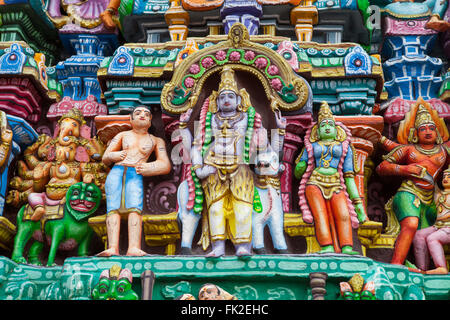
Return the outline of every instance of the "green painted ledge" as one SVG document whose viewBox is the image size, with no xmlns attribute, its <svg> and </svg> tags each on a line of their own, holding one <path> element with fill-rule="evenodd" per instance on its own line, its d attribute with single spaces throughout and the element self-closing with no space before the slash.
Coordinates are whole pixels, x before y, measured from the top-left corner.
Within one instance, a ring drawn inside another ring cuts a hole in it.
<svg viewBox="0 0 450 320">
<path fill-rule="evenodd" d="M 312 296 L 309 284 L 309 274 L 313 272 L 324 272 L 328 274 L 325 300 L 337 300 L 339 296 L 339 282 L 347 281 L 356 273 L 360 273 L 366 281 L 375 281 L 377 299 L 383 300 L 436 300 L 449 299 L 450 275 L 426 275 L 410 272 L 406 267 L 377 262 L 365 257 L 330 254 L 312 254 L 308 255 L 258 255 L 242 258 L 231 256 L 216 258 L 206 258 L 202 256 L 167 256 L 151 255 L 143 257 L 133 257 L 119 256 L 107 258 L 91 257 L 76 257 L 66 259 L 63 266 L 51 267 L 40 267 L 16 264 L 6 257 L 0 257 L 0 300 L 14 299 L 41 300 L 89 300 L 92 289 L 98 281 L 101 272 L 115 264 L 130 269 L 133 275 L 133 289 L 140 295 L 141 287 L 140 275 L 146 270 L 152 270 L 156 277 L 153 293 L 153 300 L 170 300 L 184 293 L 190 293 L 196 296 L 200 287 L 206 283 L 214 283 L 240 298 L 247 300 L 273 300 L 280 299 L 311 300 Z"/>
</svg>

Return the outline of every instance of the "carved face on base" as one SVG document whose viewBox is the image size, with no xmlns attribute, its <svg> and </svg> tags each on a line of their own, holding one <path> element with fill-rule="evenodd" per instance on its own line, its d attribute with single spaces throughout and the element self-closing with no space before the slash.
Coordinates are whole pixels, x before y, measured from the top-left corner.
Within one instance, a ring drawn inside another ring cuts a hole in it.
<svg viewBox="0 0 450 320">
<path fill-rule="evenodd" d="M 90 216 L 97 210 L 100 205 L 102 194 L 100 189 L 94 184 L 87 184 L 83 182 L 79 182 L 71 186 L 67 192 L 66 197 L 66 201 L 68 204 L 67 208 L 73 217 L 77 220 L 81 220 L 86 218 Z"/>
<path fill-rule="evenodd" d="M 200 290 L 199 295 L 199 300 L 224 300 L 223 297 L 221 297 L 219 290 L 217 286 L 210 284 L 206 284 L 208 285 L 204 285 Z"/>
<path fill-rule="evenodd" d="M 104 270 L 100 276 L 100 280 L 94 288 L 92 292 L 92 296 L 93 300 L 138 300 L 138 296 L 132 289 L 132 275 L 130 269 L 121 269 L 118 265 L 114 265 L 110 270 Z"/>
</svg>

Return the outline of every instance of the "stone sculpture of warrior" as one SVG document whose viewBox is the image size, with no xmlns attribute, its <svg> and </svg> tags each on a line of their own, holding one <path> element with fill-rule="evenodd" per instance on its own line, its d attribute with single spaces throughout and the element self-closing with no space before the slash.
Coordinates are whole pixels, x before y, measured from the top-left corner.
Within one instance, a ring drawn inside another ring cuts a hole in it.
<svg viewBox="0 0 450 320">
<path fill-rule="evenodd" d="M 391 263 L 400 265 L 404 263 L 417 230 L 423 229 L 433 225 L 436 219 L 436 207 L 433 200 L 436 180 L 443 167 L 448 163 L 448 148 L 442 143 L 444 134 L 448 140 L 448 132 L 442 119 L 440 119 L 436 111 L 431 108 L 425 101 L 419 99 L 418 103 L 413 106 L 400 125 L 397 136 L 400 143 L 396 143 L 384 137 L 380 140 L 384 148 L 391 152 L 384 157 L 384 161 L 376 169 L 378 174 L 398 176 L 404 178 L 402 184 L 393 198 L 393 210 L 400 223 L 400 233 L 397 239 Z"/>
</svg>

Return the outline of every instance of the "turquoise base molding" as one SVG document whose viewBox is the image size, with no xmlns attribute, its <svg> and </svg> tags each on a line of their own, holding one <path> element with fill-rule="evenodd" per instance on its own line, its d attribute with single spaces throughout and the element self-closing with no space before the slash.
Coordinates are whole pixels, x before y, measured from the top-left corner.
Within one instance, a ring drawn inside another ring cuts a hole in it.
<svg viewBox="0 0 450 320">
<path fill-rule="evenodd" d="M 47 267 L 40 267 L 28 265 L 19 265 L 5 257 L 0 257 L 0 300 L 90 300 L 93 287 L 98 283 L 101 272 L 115 264 L 130 269 L 133 275 L 133 290 L 141 296 L 141 274 L 146 270 L 152 270 L 156 278 L 153 290 L 153 300 L 171 300 L 184 293 L 191 293 L 196 297 L 201 286 L 207 283 L 214 283 L 240 299 L 247 300 L 312 300 L 309 274 L 313 272 L 326 272 L 328 275 L 325 300 L 337 300 L 339 296 L 339 282 L 347 281 L 356 273 L 361 274 L 365 281 L 375 281 L 377 300 L 438 300 L 449 299 L 450 275 L 427 275 L 411 272 L 405 267 L 378 262 L 365 257 L 330 254 L 311 254 L 307 255 L 257 255 L 241 258 L 230 256 L 218 258 L 206 258 L 202 256 L 167 256 L 151 255 L 143 257 L 133 257 L 119 256 L 107 258 L 93 257 L 76 257 L 66 259 L 63 266 Z"/>
</svg>

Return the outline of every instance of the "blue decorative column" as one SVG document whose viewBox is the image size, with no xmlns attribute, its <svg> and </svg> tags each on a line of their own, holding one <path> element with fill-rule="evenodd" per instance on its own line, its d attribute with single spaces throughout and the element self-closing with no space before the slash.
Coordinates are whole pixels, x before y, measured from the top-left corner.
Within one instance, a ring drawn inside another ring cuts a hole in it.
<svg viewBox="0 0 450 320">
<path fill-rule="evenodd" d="M 443 81 L 441 74 L 443 63 L 441 59 L 430 56 L 437 39 L 437 32 L 425 27 L 428 18 L 415 18 L 403 19 L 387 16 L 384 20 L 384 41 L 382 49 L 383 67 L 385 82 L 384 86 L 388 94 L 388 101 L 382 105 L 381 109 L 386 109 L 384 113 L 385 121 L 391 125 L 403 119 L 405 114 L 420 96 L 435 108 L 444 119 L 450 118 L 449 105 L 439 99 L 439 91 Z"/>
<path fill-rule="evenodd" d="M 258 33 L 260 20 L 259 19 L 262 15 L 263 12 L 262 7 L 256 0 L 225 0 L 225 1 L 220 13 L 222 20 L 223 18 L 224 33 L 227 34 L 234 23 L 239 22 L 245 25 L 248 30 L 250 35 L 257 35 Z"/>
<path fill-rule="evenodd" d="M 55 120 L 70 109 L 75 107 L 81 110 L 91 129 L 94 129 L 93 119 L 96 115 L 107 114 L 106 106 L 100 103 L 101 99 L 102 93 L 97 77 L 97 72 L 105 55 L 109 55 L 113 52 L 115 41 L 110 37 L 104 37 L 101 35 L 93 35 L 73 34 L 70 38 L 66 35 L 66 44 L 76 53 L 64 61 L 58 63 L 52 72 L 56 72 L 56 77 L 63 87 L 63 99 L 50 107 L 47 116 L 50 120 Z"/>
</svg>

